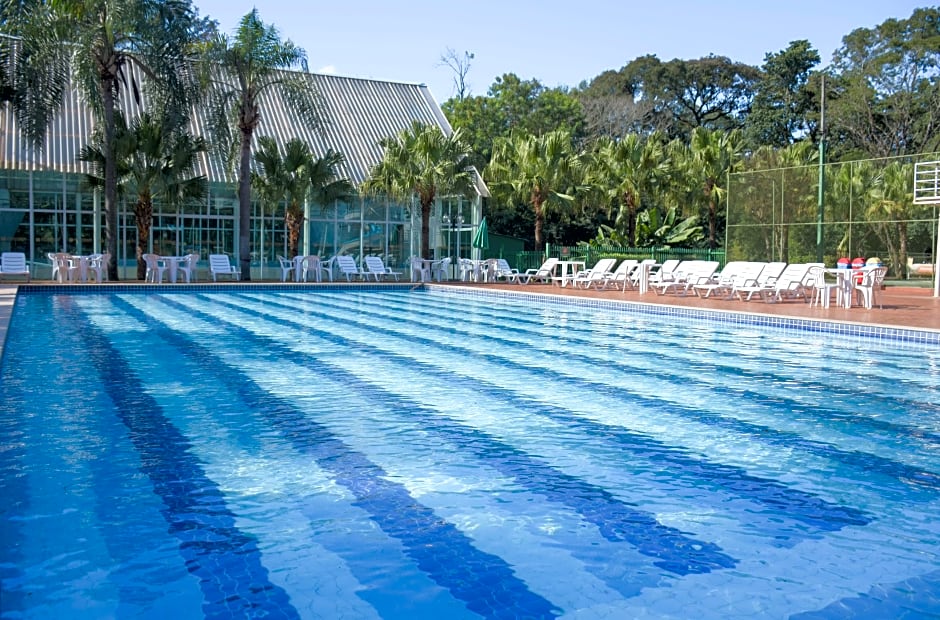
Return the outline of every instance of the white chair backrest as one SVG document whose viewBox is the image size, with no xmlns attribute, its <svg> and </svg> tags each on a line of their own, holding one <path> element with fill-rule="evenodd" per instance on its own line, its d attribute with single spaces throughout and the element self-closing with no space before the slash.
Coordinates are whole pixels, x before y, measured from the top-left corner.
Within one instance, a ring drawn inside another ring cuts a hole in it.
<svg viewBox="0 0 940 620">
<path fill-rule="evenodd" d="M 366 256 L 365 260 L 367 268 L 370 273 L 379 273 L 384 274 L 388 272 L 385 265 L 381 258 L 377 256 Z"/>
<path fill-rule="evenodd" d="M 863 276 L 861 286 L 876 287 L 881 285 L 886 275 L 887 267 L 876 267 L 878 268 L 867 269 L 863 272 Z"/>
<path fill-rule="evenodd" d="M 677 270 L 677 268 L 681 265 L 682 261 L 677 259 L 669 259 L 664 261 L 659 271 L 660 273 L 669 274 Z"/>
<path fill-rule="evenodd" d="M 341 272 L 345 274 L 358 274 L 360 273 L 353 257 L 346 255 L 337 255 L 335 258 Z"/>
<path fill-rule="evenodd" d="M 544 261 L 537 271 L 538 274 L 544 274 L 549 275 L 553 272 L 559 261 L 558 257 L 550 257 Z"/>
<path fill-rule="evenodd" d="M 604 258 L 598 260 L 593 267 L 589 270 L 588 275 L 590 277 L 598 277 L 611 271 L 617 259 L 613 258 Z"/>
<path fill-rule="evenodd" d="M 614 272 L 615 275 L 623 275 L 628 274 L 634 270 L 638 264 L 638 261 L 634 259 L 625 259 L 619 264 L 617 268 Z"/>
<path fill-rule="evenodd" d="M 795 263 L 787 265 L 776 281 L 776 287 L 779 291 L 791 288 L 795 285 L 801 284 L 809 271 L 810 265 L 803 263 Z"/>
<path fill-rule="evenodd" d="M 505 258 L 496 258 L 496 268 L 498 273 L 510 273 L 514 271 Z"/>
<path fill-rule="evenodd" d="M 233 271 L 233 267 L 227 255 L 223 254 L 209 254 L 210 270 L 217 273 L 230 273 Z"/>
<path fill-rule="evenodd" d="M 25 254 L 20 252 L 3 252 L 0 256 L 0 269 L 5 272 L 10 273 L 27 273 L 28 271 Z"/>
</svg>

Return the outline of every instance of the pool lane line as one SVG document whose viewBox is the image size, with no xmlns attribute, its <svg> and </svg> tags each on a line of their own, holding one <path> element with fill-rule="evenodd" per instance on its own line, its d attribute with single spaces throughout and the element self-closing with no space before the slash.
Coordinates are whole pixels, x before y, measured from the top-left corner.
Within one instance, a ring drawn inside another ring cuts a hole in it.
<svg viewBox="0 0 940 620">
<path fill-rule="evenodd" d="M 663 464 L 671 476 L 682 474 L 694 482 L 703 479 L 728 493 L 771 508 L 774 517 L 782 516 L 811 526 L 819 531 L 834 531 L 849 525 L 866 525 L 870 520 L 862 511 L 830 502 L 810 493 L 789 487 L 777 481 L 755 476 L 738 467 L 689 456 L 674 448 L 630 430 L 585 419 L 564 408 L 545 403 L 503 388 L 443 371 L 436 365 L 422 362 L 335 334 L 317 331 L 317 336 L 341 346 L 354 347 L 406 365 L 421 367 L 424 373 L 438 376 L 452 383 L 461 383 L 471 390 L 485 393 L 493 398 L 515 406 L 526 406 L 528 411 L 546 416 L 594 437 L 601 436 L 651 462 Z M 370 330 L 447 350 L 451 354 L 466 354 L 466 351 L 411 334 L 406 336 L 370 324 Z M 227 304 L 233 308 L 297 329 L 309 329 L 301 324 L 275 316 L 266 315 L 240 305 L 215 299 L 214 303 Z M 532 370 L 496 356 L 483 356 L 487 363 L 516 370 Z M 313 312 L 322 318 L 348 328 L 348 323 L 326 312 Z M 570 382 L 568 375 L 557 374 L 549 380 L 561 383 Z M 575 384 L 571 389 L 583 391 L 594 384 Z M 408 403 L 408 407 L 415 408 L 418 404 Z M 281 305 L 268 299 L 268 304 Z"/>
<path fill-rule="evenodd" d="M 687 372 L 678 382 L 684 387 L 695 383 L 718 395 L 746 399 L 750 402 L 772 407 L 784 406 L 791 412 L 811 412 L 813 416 L 840 425 L 863 426 L 876 432 L 913 437 L 924 443 L 926 449 L 940 448 L 940 433 L 903 423 L 890 422 L 883 417 L 888 407 L 896 407 L 900 402 L 907 402 L 925 412 L 940 412 L 940 405 L 922 401 L 909 401 L 903 394 L 896 396 L 867 393 L 858 389 L 857 383 L 849 381 L 827 383 L 796 378 L 807 391 L 817 390 L 830 396 L 828 400 L 843 397 L 863 403 L 882 417 L 860 416 L 856 411 L 848 412 L 829 408 L 825 402 L 803 402 L 790 398 L 780 388 L 771 393 L 750 389 L 741 390 L 736 383 L 732 386 L 702 382 L 694 372 Z M 614 359 L 601 361 L 591 356 L 576 356 L 586 363 L 594 364 L 603 363 L 607 367 L 656 380 L 661 378 L 659 370 L 625 363 Z M 780 378 L 759 368 L 744 370 L 737 365 L 713 364 L 708 369 L 727 372 L 735 378 L 746 377 L 749 381 L 760 380 L 775 384 L 780 382 Z M 596 333 L 586 330 L 582 322 L 574 322 L 564 330 L 564 337 L 592 347 L 595 343 L 582 335 Z M 466 336 L 508 343 L 550 356 L 554 352 L 514 341 L 507 341 L 491 334 L 472 332 Z M 516 315 L 508 320 L 515 324 L 521 323 L 539 325 L 530 319 Z M 671 356 L 678 364 L 688 366 L 691 361 L 682 357 Z M 387 311 L 390 304 L 378 305 L 361 299 L 365 304 Z M 530 335 L 539 333 L 525 325 L 520 328 Z M 325 306 L 338 297 L 323 298 Z M 425 316 L 432 316 L 423 310 Z"/>
<path fill-rule="evenodd" d="M 261 388 L 240 370 L 227 364 L 204 346 L 158 322 L 124 300 L 114 299 L 115 306 L 151 327 L 151 332 L 168 342 L 232 392 L 254 412 L 286 437 L 298 452 L 312 457 L 320 468 L 333 474 L 337 483 L 348 489 L 356 497 L 352 504 L 359 507 L 391 537 L 401 542 L 407 554 L 425 574 L 472 610 L 486 618 L 554 618 L 561 612 L 558 608 L 529 589 L 502 558 L 477 549 L 465 534 L 413 498 L 401 484 L 389 480 L 387 473 L 291 404 Z M 217 318 L 170 301 L 161 296 L 161 300 L 193 316 L 204 315 L 217 322 Z M 244 329 L 244 336 L 257 342 L 258 338 Z"/>
<path fill-rule="evenodd" d="M 129 438 L 140 455 L 141 471 L 150 478 L 154 491 L 164 502 L 163 513 L 169 532 L 177 538 L 186 569 L 197 578 L 204 597 L 203 610 L 207 617 L 262 617 L 276 619 L 300 619 L 286 592 L 269 580 L 255 538 L 240 531 L 235 524 L 235 515 L 226 507 L 224 494 L 204 472 L 191 451 L 189 442 L 163 414 L 159 405 L 143 388 L 133 367 L 114 349 L 106 336 L 89 321 L 78 318 L 79 310 L 73 306 L 62 314 L 66 320 L 58 327 L 80 334 L 86 351 L 101 379 L 100 383 L 114 403 L 116 414 L 128 428 Z"/>
<path fill-rule="evenodd" d="M 721 551 L 717 545 L 685 536 L 679 530 L 661 524 L 649 513 L 638 510 L 614 497 L 606 490 L 564 473 L 522 451 L 505 444 L 481 431 L 473 430 L 473 439 L 487 441 L 487 449 L 474 452 L 487 464 L 511 473 L 529 490 L 575 510 L 586 520 L 596 526 L 603 537 L 612 542 L 628 542 L 642 554 L 654 558 L 654 565 L 679 575 L 708 572 L 715 569 L 730 568 L 736 565 L 736 560 Z M 269 338 L 257 335 L 242 327 L 229 323 L 227 329 L 238 331 L 242 338 L 256 342 L 266 351 L 281 351 L 286 356 L 297 358 L 297 352 Z M 191 316 L 204 316 L 206 320 L 217 324 L 222 318 L 161 296 L 160 301 L 187 312 Z M 401 399 L 382 390 L 382 398 L 395 398 L 399 405 L 414 413 L 427 411 L 421 404 Z M 231 307 L 255 316 L 267 316 L 235 304 Z M 436 422 L 433 412 L 427 412 L 423 418 L 428 422 Z M 591 501 L 578 503 L 577 497 L 591 497 Z M 374 386 L 362 383 L 359 388 L 375 390 Z M 343 369 L 336 367 L 331 372 L 346 373 Z M 361 381 L 352 375 L 346 375 L 349 380 Z M 348 346 L 350 341 L 340 340 L 339 344 Z M 564 493 L 558 490 L 559 485 L 564 487 Z"/>
<path fill-rule="evenodd" d="M 791 614 L 788 620 L 846 620 L 869 619 L 934 619 L 939 616 L 940 602 L 940 571 L 936 570 L 898 582 L 874 585 L 866 592 L 836 600 L 822 609 Z"/>
<path fill-rule="evenodd" d="M 821 458 L 834 460 L 866 473 L 878 473 L 902 483 L 906 494 L 911 491 L 911 485 L 930 497 L 924 501 L 932 501 L 940 491 L 940 474 L 872 454 L 858 451 L 847 451 L 830 444 L 805 438 L 791 431 L 783 431 L 770 427 L 692 408 L 686 405 L 676 404 L 636 392 L 628 392 L 630 398 L 650 409 L 668 409 L 671 414 L 679 415 L 705 425 L 724 429 L 775 445 L 787 448 L 798 448 Z M 420 342 L 462 355 L 475 355 L 487 362 L 510 368 L 532 372 L 532 367 L 501 357 L 441 343 L 435 340 L 376 326 L 370 324 L 369 329 L 402 339 Z M 567 375 L 548 368 L 539 367 L 537 372 L 547 375 L 552 380 L 569 384 L 573 389 L 603 392 L 613 399 L 623 399 L 623 388 Z M 344 325 L 345 323 L 326 311 L 310 308 L 307 313 Z M 517 349 L 526 347 L 521 343 L 489 337 L 487 338 Z M 450 326 L 442 325 L 438 330 L 458 335 L 466 335 Z M 272 303 L 297 311 L 297 307 L 268 301 Z M 581 420 L 582 423 L 595 424 L 599 423 Z M 524 394 L 516 398 L 529 399 Z M 615 428 L 601 425 L 602 429 Z M 732 390 L 729 395 L 738 395 Z"/>
</svg>

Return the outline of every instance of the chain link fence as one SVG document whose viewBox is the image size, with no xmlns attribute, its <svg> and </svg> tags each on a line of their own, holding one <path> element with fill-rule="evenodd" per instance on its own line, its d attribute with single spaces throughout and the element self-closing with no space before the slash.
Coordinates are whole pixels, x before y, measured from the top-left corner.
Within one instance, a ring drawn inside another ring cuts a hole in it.
<svg viewBox="0 0 940 620">
<path fill-rule="evenodd" d="M 936 247 L 938 205 L 916 205 L 913 200 L 914 162 L 938 160 L 937 152 L 914 156 L 866 160 L 742 172 L 729 175 L 727 197 L 726 230 L 727 260 L 756 260 L 798 262 L 822 261 L 834 266 L 839 258 L 878 257 L 889 269 L 889 278 L 931 277 L 932 249 Z"/>
</svg>

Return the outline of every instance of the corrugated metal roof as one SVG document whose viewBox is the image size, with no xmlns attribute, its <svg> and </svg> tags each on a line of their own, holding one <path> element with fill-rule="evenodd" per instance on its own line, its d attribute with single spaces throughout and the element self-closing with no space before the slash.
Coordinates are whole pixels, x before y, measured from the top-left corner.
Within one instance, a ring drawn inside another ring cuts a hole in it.
<svg viewBox="0 0 940 620">
<path fill-rule="evenodd" d="M 282 144 L 293 138 L 305 139 L 318 157 L 330 149 L 343 153 L 347 160 L 345 174 L 356 186 L 367 178 L 369 171 L 382 157 L 381 140 L 409 127 L 413 121 L 439 126 L 449 134 L 452 130 L 443 113 L 425 85 L 311 73 L 295 73 L 308 81 L 322 97 L 322 127 L 318 130 L 303 125 L 271 89 L 262 94 L 261 103 L 262 120 L 254 136 L 255 140 L 262 135 L 273 136 Z M 49 127 L 43 150 L 33 150 L 19 132 L 14 114 L 6 105 L 0 114 L 0 169 L 28 171 L 59 171 L 71 173 L 86 173 L 86 165 L 76 161 L 77 154 L 90 139 L 95 126 L 95 120 L 90 108 L 76 91 L 68 93 L 61 111 Z M 202 158 L 200 172 L 212 182 L 232 183 L 235 179 L 218 156 L 210 152 Z M 191 132 L 210 140 L 205 115 L 195 109 L 191 121 Z M 135 116 L 137 107 L 128 91 L 119 99 L 127 117 Z M 145 79 L 139 70 L 132 66 L 133 79 Z M 477 187 L 483 195 L 487 195 L 486 188 L 478 177 Z"/>
</svg>

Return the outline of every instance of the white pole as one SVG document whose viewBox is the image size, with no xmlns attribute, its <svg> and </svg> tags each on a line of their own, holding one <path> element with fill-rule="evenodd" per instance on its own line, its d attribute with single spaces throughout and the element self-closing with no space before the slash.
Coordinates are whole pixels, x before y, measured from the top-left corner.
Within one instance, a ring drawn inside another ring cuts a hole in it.
<svg viewBox="0 0 940 620">
<path fill-rule="evenodd" d="M 933 268 L 934 278 L 934 297 L 940 297 L 940 216 L 938 216 L 937 243 L 934 253 L 934 264 Z M 936 207 L 934 212 L 937 212 Z"/>
</svg>

